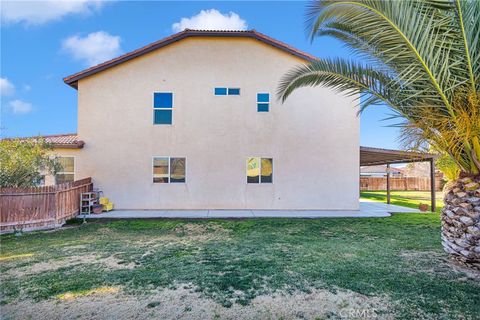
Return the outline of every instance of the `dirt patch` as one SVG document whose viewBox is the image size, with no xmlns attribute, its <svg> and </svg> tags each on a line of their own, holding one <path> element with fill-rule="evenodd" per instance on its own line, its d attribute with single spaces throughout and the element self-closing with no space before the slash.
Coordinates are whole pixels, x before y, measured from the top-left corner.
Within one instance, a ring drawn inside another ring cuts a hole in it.
<svg viewBox="0 0 480 320">
<path fill-rule="evenodd" d="M 104 264 L 106 268 L 113 269 L 132 269 L 135 267 L 135 263 L 122 264 L 121 261 L 112 256 L 106 257 L 101 257 L 91 254 L 86 255 L 71 256 L 60 259 L 50 260 L 47 262 L 44 261 L 35 263 L 34 264 L 18 268 L 13 268 L 7 271 L 4 275 L 19 277 L 50 271 L 54 271 L 66 267 L 70 267 L 81 264 L 93 264 L 97 263 Z"/>
<path fill-rule="evenodd" d="M 420 272 L 433 273 L 437 274 L 442 273 L 450 275 L 453 273 L 460 276 L 459 280 L 466 279 L 480 280 L 480 271 L 467 268 L 449 259 L 447 255 L 441 252 L 429 251 L 415 251 L 404 251 L 399 255 L 404 259 L 409 262 L 410 265 L 415 266 L 414 272 Z"/>
<path fill-rule="evenodd" d="M 226 229 L 218 225 L 213 225 L 211 224 L 207 226 L 202 224 L 194 224 L 189 223 L 176 227 L 173 232 L 155 237 L 150 236 L 148 237 L 135 239 L 132 244 L 150 248 L 173 245 L 193 245 L 198 243 L 202 243 L 210 241 L 217 241 L 219 240 L 226 241 L 230 240 L 230 234 L 231 230 Z"/>
<path fill-rule="evenodd" d="M 369 316 L 384 319 L 394 319 L 389 299 L 385 297 L 369 297 L 350 291 L 338 291 L 334 293 L 327 290 L 312 289 L 310 293 L 298 292 L 291 293 L 279 292 L 273 295 L 256 297 L 248 306 L 235 304 L 227 308 L 189 289 L 184 289 L 189 285 L 181 286 L 175 290 L 163 290 L 150 295 L 132 296 L 116 290 L 97 290 L 87 296 L 71 294 L 75 298 L 63 300 L 53 299 L 36 303 L 29 300 L 3 306 L 2 310 L 3 316 L 19 319 L 29 318 L 42 319 L 187 319 L 297 319 L 312 319 L 328 317 L 339 318 L 359 318 Z"/>
<path fill-rule="evenodd" d="M 230 230 L 226 229 L 219 225 L 213 224 L 206 225 L 204 224 L 194 224 L 189 223 L 176 227 L 174 230 L 177 235 L 184 235 L 190 237 L 205 237 L 206 240 L 212 239 L 216 239 L 220 237 L 227 236 L 230 232 Z"/>
</svg>

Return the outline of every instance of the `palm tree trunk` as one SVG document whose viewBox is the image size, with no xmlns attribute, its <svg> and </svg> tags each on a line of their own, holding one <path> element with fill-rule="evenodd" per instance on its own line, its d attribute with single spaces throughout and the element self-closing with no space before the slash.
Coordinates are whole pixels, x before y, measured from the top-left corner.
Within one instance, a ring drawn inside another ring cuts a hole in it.
<svg viewBox="0 0 480 320">
<path fill-rule="evenodd" d="M 445 251 L 450 254 L 452 258 L 472 268 L 480 270 L 480 176 L 463 177 L 448 185 L 444 192 L 444 201 L 445 205 L 442 211 L 442 244 Z"/>
</svg>

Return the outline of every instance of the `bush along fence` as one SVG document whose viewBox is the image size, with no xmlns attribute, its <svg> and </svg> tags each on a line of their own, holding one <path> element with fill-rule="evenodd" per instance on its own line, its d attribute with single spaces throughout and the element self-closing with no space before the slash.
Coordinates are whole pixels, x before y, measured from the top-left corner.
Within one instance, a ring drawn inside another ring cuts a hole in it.
<svg viewBox="0 0 480 320">
<path fill-rule="evenodd" d="M 430 177 L 403 177 L 399 178 L 395 177 L 391 177 L 390 180 L 391 190 L 402 191 L 430 191 Z M 360 191 L 377 191 L 386 190 L 387 186 L 386 177 L 360 177 Z M 437 191 L 441 190 L 443 184 L 440 178 L 436 176 L 435 180 L 435 186 Z"/>
<path fill-rule="evenodd" d="M 17 230 L 30 230 L 59 227 L 67 220 L 76 216 L 79 212 L 80 193 L 92 191 L 93 187 L 91 178 L 84 179 L 53 186 L 49 186 L 26 188 L 0 188 L 0 233 L 9 232 Z"/>
</svg>

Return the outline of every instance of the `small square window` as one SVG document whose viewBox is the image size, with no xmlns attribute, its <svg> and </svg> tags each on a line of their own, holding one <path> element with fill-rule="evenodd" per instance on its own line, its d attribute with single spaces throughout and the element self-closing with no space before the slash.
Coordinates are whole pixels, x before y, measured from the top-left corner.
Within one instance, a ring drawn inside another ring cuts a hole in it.
<svg viewBox="0 0 480 320">
<path fill-rule="evenodd" d="M 263 158 L 253 157 L 247 159 L 247 183 L 251 184 L 251 183 L 255 184 L 262 183 L 273 183 L 273 158 Z"/>
<path fill-rule="evenodd" d="M 154 124 L 172 124 L 172 110 L 163 110 L 155 109 L 154 112 Z"/>
<path fill-rule="evenodd" d="M 59 184 L 67 182 L 71 182 L 75 180 L 74 173 L 75 169 L 75 161 L 74 157 L 60 157 L 58 158 L 58 162 L 60 165 L 60 171 L 56 173 L 55 178 L 55 180 L 56 184 Z"/>
<path fill-rule="evenodd" d="M 240 88 L 228 88 L 228 95 L 240 95 Z"/>
<path fill-rule="evenodd" d="M 269 93 L 258 93 L 257 96 L 257 102 L 263 102 L 268 103 L 269 101 Z"/>
<path fill-rule="evenodd" d="M 269 104 L 267 103 L 258 103 L 257 106 L 257 111 L 260 112 L 269 112 Z"/>
<path fill-rule="evenodd" d="M 214 91 L 215 95 L 227 95 L 227 88 L 217 87 Z"/>
<path fill-rule="evenodd" d="M 154 92 L 154 96 L 153 107 L 154 108 L 153 115 L 153 124 L 167 124 L 172 125 L 173 103 L 173 93 L 169 92 Z"/>
<path fill-rule="evenodd" d="M 155 93 L 154 94 L 154 108 L 172 108 L 173 106 L 173 93 L 157 92 Z"/>
<path fill-rule="evenodd" d="M 153 183 L 186 183 L 186 158 L 162 157 L 153 157 Z"/>
<path fill-rule="evenodd" d="M 257 93 L 257 112 L 269 112 L 269 93 Z"/>
</svg>

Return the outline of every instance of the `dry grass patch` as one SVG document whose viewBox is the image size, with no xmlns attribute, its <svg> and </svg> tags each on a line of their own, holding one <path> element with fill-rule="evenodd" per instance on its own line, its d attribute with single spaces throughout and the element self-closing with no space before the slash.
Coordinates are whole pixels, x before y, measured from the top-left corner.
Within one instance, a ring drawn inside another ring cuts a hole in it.
<svg viewBox="0 0 480 320">
<path fill-rule="evenodd" d="M 467 268 L 448 258 L 446 254 L 442 252 L 428 251 L 420 251 L 410 250 L 408 251 L 404 251 L 399 255 L 410 264 L 415 266 L 415 272 L 423 272 L 431 274 L 443 274 L 448 276 L 453 273 L 457 275 L 465 275 L 465 279 L 472 279 L 480 281 L 480 271 Z"/>
<path fill-rule="evenodd" d="M 95 295 L 96 296 L 102 296 L 114 294 L 119 292 L 120 291 L 119 287 L 100 287 L 98 288 L 91 289 L 89 290 L 85 290 L 77 292 L 69 292 L 61 294 L 56 296 L 57 299 L 62 300 L 73 300 L 77 299 L 81 297 L 87 297 Z"/>
<path fill-rule="evenodd" d="M 83 255 L 76 255 L 64 257 L 57 259 L 50 259 L 46 261 L 41 261 L 25 266 L 11 268 L 5 272 L 0 276 L 0 280 L 6 276 L 21 277 L 33 275 L 45 272 L 54 271 L 63 268 L 73 267 L 79 265 L 102 264 L 109 269 L 132 269 L 135 267 L 135 263 L 122 264 L 121 261 L 113 256 L 103 257 L 93 254 L 87 254 Z"/>
<path fill-rule="evenodd" d="M 29 301 L 23 301 L 5 306 L 3 312 L 12 318 L 59 319 L 104 319 L 106 314 L 111 319 L 241 319 L 315 319 L 331 317 L 347 317 L 354 312 L 368 312 L 374 315 L 381 315 L 381 319 L 394 319 L 391 313 L 391 303 L 387 297 L 370 297 L 346 290 L 337 290 L 335 293 L 327 290 L 312 289 L 309 293 L 295 291 L 291 293 L 280 291 L 274 294 L 258 296 L 247 306 L 236 304 L 229 308 L 224 307 L 211 299 L 205 297 L 191 289 L 185 289 L 188 285 L 181 285 L 176 289 L 166 289 L 147 295 L 128 295 L 115 287 L 96 288 L 87 292 L 67 293 L 57 298 L 39 302 Z"/>
</svg>

